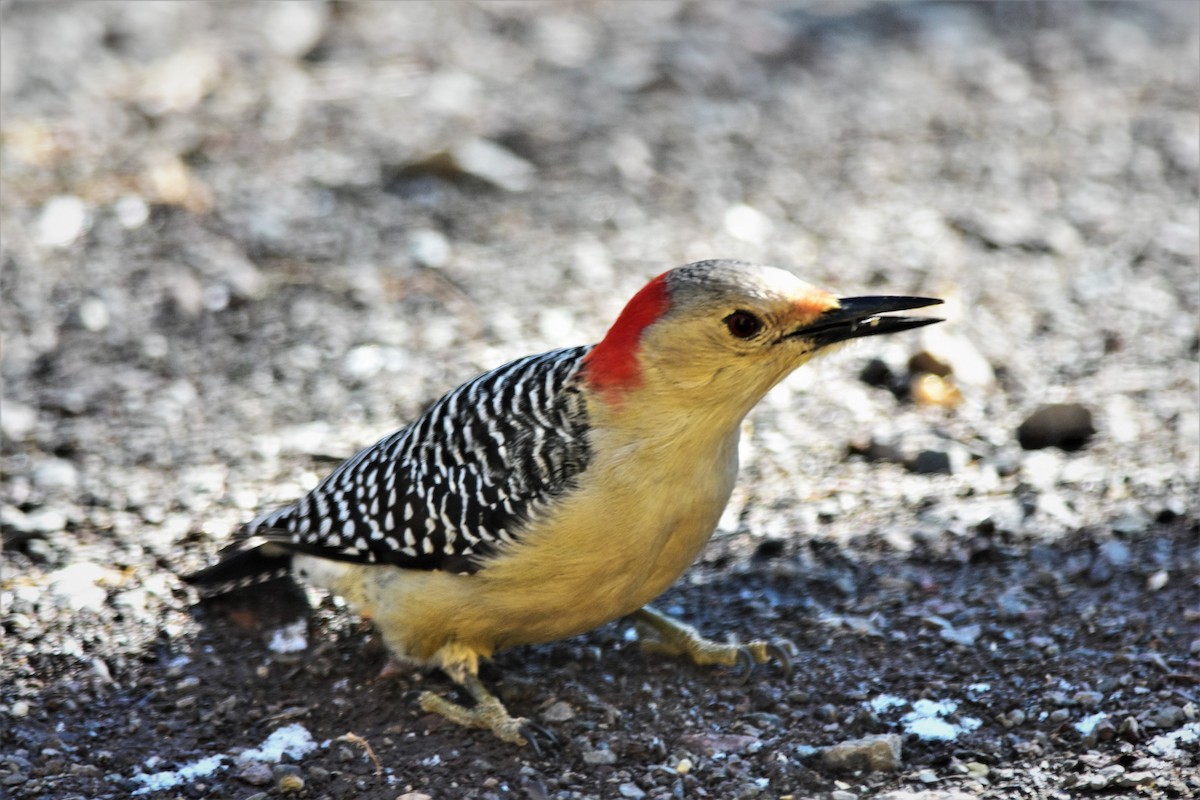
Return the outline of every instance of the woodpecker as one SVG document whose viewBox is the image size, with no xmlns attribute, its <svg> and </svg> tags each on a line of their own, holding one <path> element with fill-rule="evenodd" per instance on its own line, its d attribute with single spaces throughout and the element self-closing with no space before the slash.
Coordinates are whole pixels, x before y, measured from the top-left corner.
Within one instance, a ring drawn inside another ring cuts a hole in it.
<svg viewBox="0 0 1200 800">
<path fill-rule="evenodd" d="M 939 299 L 901 296 L 838 297 L 779 268 L 714 259 L 681 266 L 657 276 L 632 297 L 601 342 L 520 358 L 483 374 L 443 396 L 416 420 L 345 461 L 303 498 L 247 522 L 214 565 L 185 578 L 209 594 L 290 573 L 340 596 L 363 617 L 373 620 L 395 661 L 443 671 L 476 701 L 469 708 L 427 691 L 420 697 L 421 708 L 519 745 L 554 736 L 526 718 L 513 717 L 478 678 L 479 661 L 512 646 L 550 642 L 581 633 L 627 615 L 647 628 L 649 649 L 690 657 L 695 663 L 732 666 L 788 659 L 779 643 L 757 641 L 744 645 L 720 644 L 646 605 L 678 579 L 710 538 L 735 484 L 741 420 L 775 384 L 817 354 L 851 339 L 914 329 L 941 320 L 885 314 L 939 304 Z"/>
</svg>

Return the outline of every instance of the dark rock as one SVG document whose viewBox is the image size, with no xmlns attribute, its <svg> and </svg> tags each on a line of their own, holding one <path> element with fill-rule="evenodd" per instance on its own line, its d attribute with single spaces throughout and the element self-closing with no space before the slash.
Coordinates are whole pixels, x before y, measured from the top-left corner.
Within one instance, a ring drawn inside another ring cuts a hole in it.
<svg viewBox="0 0 1200 800">
<path fill-rule="evenodd" d="M 1091 411 L 1079 403 L 1043 405 L 1021 423 L 1017 431 L 1017 439 L 1023 449 L 1030 450 L 1054 447 L 1069 451 L 1078 450 L 1085 446 L 1089 438 L 1096 432 Z"/>
<path fill-rule="evenodd" d="M 786 546 L 786 540 L 779 538 L 769 538 L 760 542 L 756 549 L 753 558 L 758 559 L 766 560 L 779 557 L 784 553 Z"/>
<path fill-rule="evenodd" d="M 908 465 L 908 469 L 917 474 L 952 474 L 953 470 L 950 456 L 946 451 L 928 450 L 922 450 Z"/>
<path fill-rule="evenodd" d="M 894 463 L 904 463 L 903 454 L 894 445 L 873 439 L 851 441 L 848 448 L 848 454 L 861 456 L 870 461 L 880 461 Z"/>
<path fill-rule="evenodd" d="M 892 385 L 895 380 L 895 376 L 886 362 L 878 358 L 871 358 L 859 373 L 860 380 L 868 385 L 878 387 L 884 387 Z"/>
</svg>

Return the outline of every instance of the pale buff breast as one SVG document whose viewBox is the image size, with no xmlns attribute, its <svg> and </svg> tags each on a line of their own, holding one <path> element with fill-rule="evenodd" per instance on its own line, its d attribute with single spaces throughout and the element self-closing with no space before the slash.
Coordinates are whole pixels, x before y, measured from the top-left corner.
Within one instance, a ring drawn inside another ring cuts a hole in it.
<svg viewBox="0 0 1200 800">
<path fill-rule="evenodd" d="M 582 633 L 633 611 L 657 597 L 687 569 L 710 538 L 731 493 L 737 470 L 737 429 L 704 444 L 711 456 L 702 464 L 689 457 L 695 450 L 676 439 L 640 440 L 629 434 L 626 441 L 605 443 L 606 457 L 591 466 L 585 487 L 569 495 L 537 524 L 522 533 L 521 539 L 474 574 L 405 570 L 384 566 L 344 565 L 304 558 L 308 579 L 342 596 L 360 614 L 375 621 L 394 655 L 419 663 L 440 665 L 446 652 L 470 651 L 484 657 L 509 646 L 553 641 Z"/>
</svg>

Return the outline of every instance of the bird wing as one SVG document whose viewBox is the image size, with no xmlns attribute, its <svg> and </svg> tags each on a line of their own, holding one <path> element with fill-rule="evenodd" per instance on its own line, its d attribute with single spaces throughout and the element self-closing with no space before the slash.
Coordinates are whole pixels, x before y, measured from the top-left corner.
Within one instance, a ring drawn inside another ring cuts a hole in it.
<svg viewBox="0 0 1200 800">
<path fill-rule="evenodd" d="M 539 507 L 572 488 L 590 459 L 585 402 L 572 381 L 588 348 L 578 346 L 519 359 L 486 373 L 445 395 L 410 425 L 386 437 L 342 463 L 303 499 L 250 521 L 227 550 L 232 553 L 244 552 L 249 541 L 274 545 L 282 550 L 351 562 L 389 564 L 405 568 L 473 572 L 499 544 L 516 541 L 524 525 L 538 512 Z"/>
</svg>

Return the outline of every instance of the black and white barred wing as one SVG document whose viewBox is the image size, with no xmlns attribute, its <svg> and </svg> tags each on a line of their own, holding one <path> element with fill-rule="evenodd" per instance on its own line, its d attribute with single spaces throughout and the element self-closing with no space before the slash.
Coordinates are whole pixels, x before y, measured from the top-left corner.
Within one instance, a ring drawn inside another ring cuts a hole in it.
<svg viewBox="0 0 1200 800">
<path fill-rule="evenodd" d="M 340 560 L 398 565 L 407 568 L 474 572 L 482 558 L 502 543 L 516 541 L 524 524 L 537 515 L 539 507 L 572 488 L 576 476 L 586 468 L 590 457 L 585 402 L 571 383 L 588 348 L 571 348 L 520 359 L 484 374 L 446 395 L 412 424 L 348 459 L 299 502 L 258 518 L 245 527 L 244 537 L 273 543 L 287 550 Z"/>
</svg>

